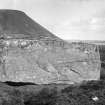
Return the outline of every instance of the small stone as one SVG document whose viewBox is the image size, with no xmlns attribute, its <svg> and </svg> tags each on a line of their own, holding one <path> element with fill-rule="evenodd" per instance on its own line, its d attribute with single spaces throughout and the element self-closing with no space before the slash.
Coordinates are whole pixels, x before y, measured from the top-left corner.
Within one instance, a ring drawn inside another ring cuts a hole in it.
<svg viewBox="0 0 105 105">
<path fill-rule="evenodd" d="M 94 101 L 98 101 L 100 99 L 96 96 L 92 98 Z"/>
<path fill-rule="evenodd" d="M 87 65 L 87 62 L 83 62 L 83 65 Z"/>
</svg>

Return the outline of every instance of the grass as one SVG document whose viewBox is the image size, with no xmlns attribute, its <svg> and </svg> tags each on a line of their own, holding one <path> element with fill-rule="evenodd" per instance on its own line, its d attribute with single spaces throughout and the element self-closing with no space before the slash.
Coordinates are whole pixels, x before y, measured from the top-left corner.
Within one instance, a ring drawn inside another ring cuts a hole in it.
<svg viewBox="0 0 105 105">
<path fill-rule="evenodd" d="M 27 87 L 27 85 L 23 86 L 19 86 L 18 88 L 15 86 L 7 86 L 7 89 L 5 84 L 5 86 L 3 86 L 4 82 L 0 87 L 0 105 L 104 105 L 105 101 L 105 80 L 101 80 L 99 81 L 90 81 L 86 83 L 86 82 L 82 84 L 77 86 L 71 85 L 65 88 L 60 91 L 58 91 L 58 89 L 56 87 L 56 84 L 54 84 L 55 86 L 52 88 L 49 87 L 51 86 L 46 85 L 43 87 L 42 85 L 42 89 L 38 92 L 37 93 L 34 87 L 33 89 L 31 88 L 30 90 L 31 84 L 30 87 Z M 95 97 L 99 98 L 97 99 L 99 100 L 94 100 Z M 32 85 L 33 87 L 38 86 L 36 85 Z M 20 88 L 24 88 L 23 90 Z M 35 88 L 38 89 L 38 88 L 39 87 Z"/>
</svg>

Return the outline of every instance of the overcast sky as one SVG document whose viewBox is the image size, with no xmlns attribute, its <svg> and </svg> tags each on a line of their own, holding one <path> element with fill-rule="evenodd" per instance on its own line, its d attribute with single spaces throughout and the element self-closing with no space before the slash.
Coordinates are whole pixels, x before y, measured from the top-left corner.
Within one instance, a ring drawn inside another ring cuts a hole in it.
<svg viewBox="0 0 105 105">
<path fill-rule="evenodd" d="M 50 31 L 63 39 L 67 39 L 68 40 L 72 39 L 77 40 L 75 39 L 88 40 L 105 40 L 105 0 L 0 0 L 0 8 L 3 9 L 16 9 L 21 10 L 25 12 L 33 19 L 45 27 Z"/>
</svg>

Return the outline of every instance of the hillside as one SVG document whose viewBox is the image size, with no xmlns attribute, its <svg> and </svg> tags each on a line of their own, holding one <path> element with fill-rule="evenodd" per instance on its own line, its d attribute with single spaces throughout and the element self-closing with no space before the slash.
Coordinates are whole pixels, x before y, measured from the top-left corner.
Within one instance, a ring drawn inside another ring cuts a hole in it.
<svg viewBox="0 0 105 105">
<path fill-rule="evenodd" d="M 0 10 L 0 31 L 1 35 L 0 36 L 6 38 L 31 38 L 40 39 L 42 37 L 57 38 L 56 36 L 43 27 L 36 22 L 32 20 L 29 16 L 27 16 L 24 12 L 16 10 Z"/>
</svg>

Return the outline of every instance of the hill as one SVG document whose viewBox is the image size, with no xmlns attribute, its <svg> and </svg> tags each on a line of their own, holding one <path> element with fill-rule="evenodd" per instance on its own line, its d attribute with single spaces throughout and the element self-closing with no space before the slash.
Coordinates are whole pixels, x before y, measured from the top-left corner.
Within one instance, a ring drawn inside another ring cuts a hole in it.
<svg viewBox="0 0 105 105">
<path fill-rule="evenodd" d="M 38 39 L 44 37 L 55 38 L 59 38 L 57 37 L 46 29 L 40 25 L 36 22 L 32 20 L 29 16 L 27 16 L 24 12 L 16 10 L 0 10 L 0 35 L 1 33 L 0 37 L 7 38 L 34 38 Z"/>
</svg>

